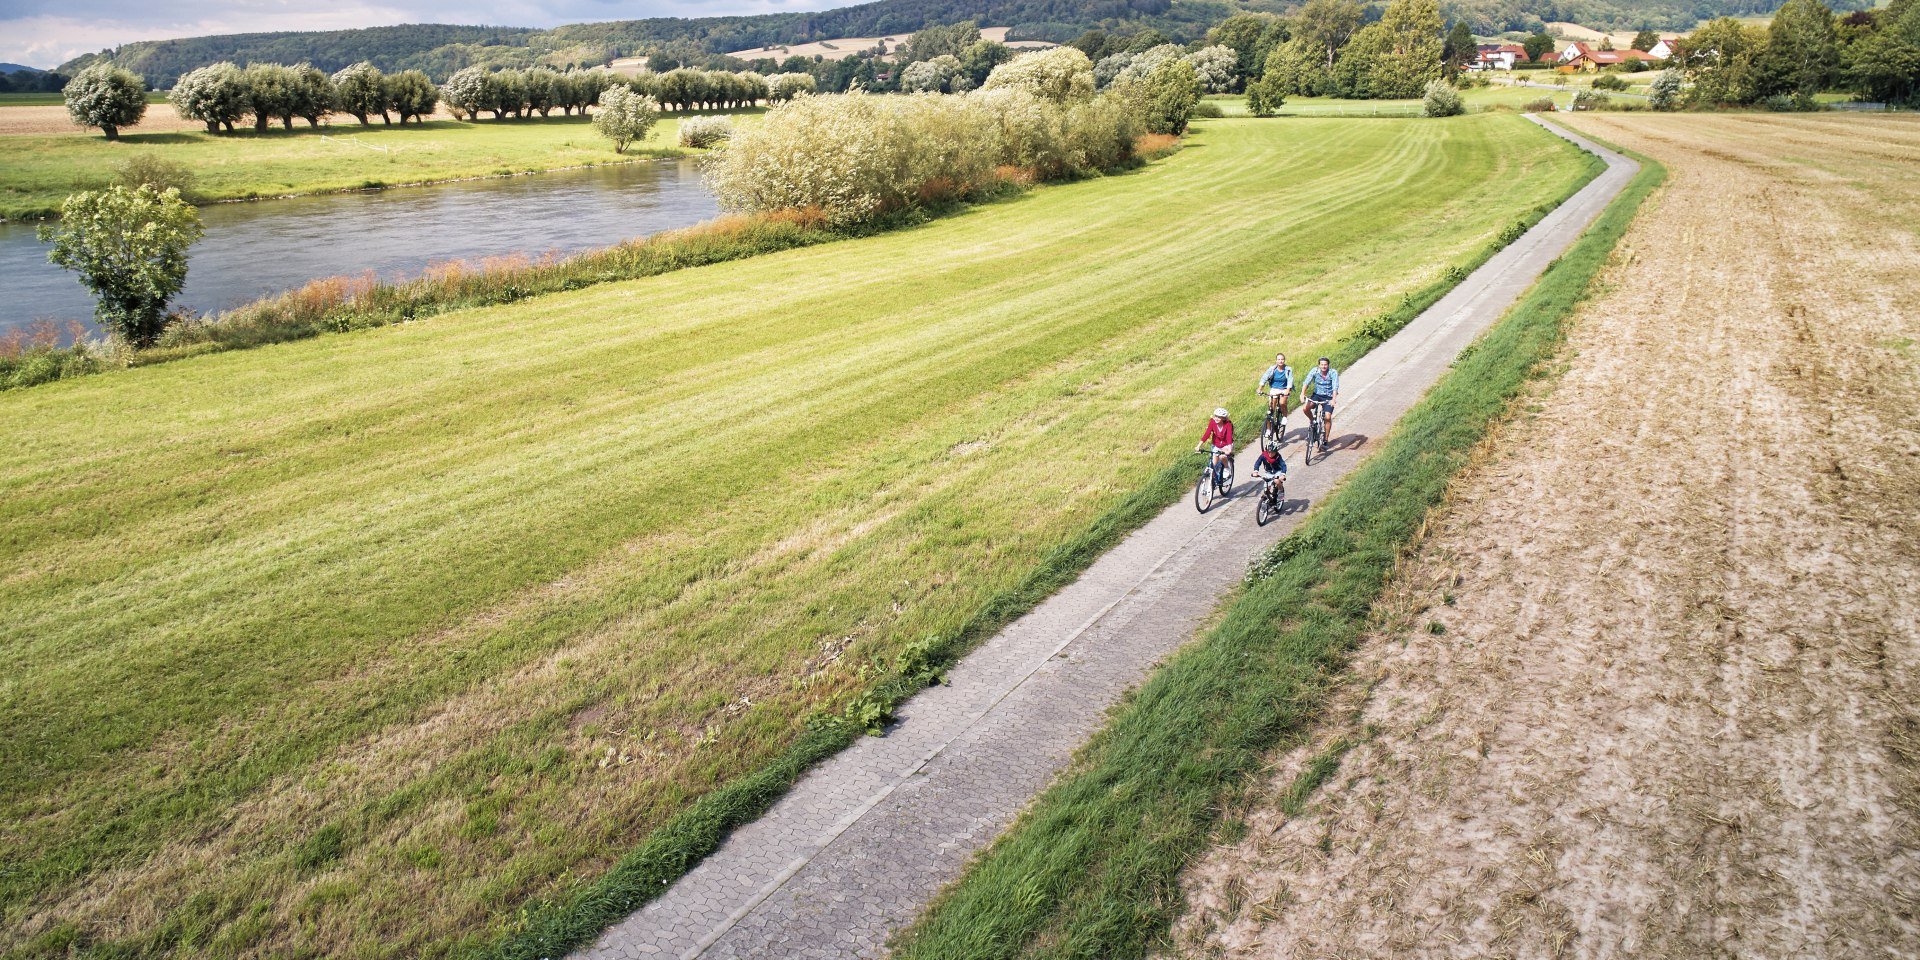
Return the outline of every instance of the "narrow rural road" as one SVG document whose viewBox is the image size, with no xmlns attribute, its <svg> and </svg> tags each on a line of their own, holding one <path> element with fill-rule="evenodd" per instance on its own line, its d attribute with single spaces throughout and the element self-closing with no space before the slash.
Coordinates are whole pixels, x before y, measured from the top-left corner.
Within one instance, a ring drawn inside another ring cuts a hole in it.
<svg viewBox="0 0 1920 960">
<path fill-rule="evenodd" d="M 949 672 L 948 683 L 915 696 L 885 738 L 867 738 L 813 770 L 760 820 L 737 831 L 723 846 L 656 900 L 609 930 L 579 957 L 595 959 L 777 957 L 840 958 L 880 956 L 887 941 L 1060 771 L 1121 694 L 1189 638 L 1242 576 L 1252 555 L 1296 525 L 1445 372 L 1455 357 L 1503 313 L 1621 190 L 1638 167 L 1633 161 L 1543 122 L 1542 126 L 1603 157 L 1610 168 L 1388 341 L 1344 372 L 1337 450 L 1330 459 L 1302 468 L 1297 437 L 1287 450 L 1293 467 L 1288 516 L 1262 529 L 1254 520 L 1249 454 L 1241 454 L 1239 497 L 1200 516 L 1188 497 L 1162 513 L 1097 561 L 1081 578 L 993 637 Z"/>
</svg>

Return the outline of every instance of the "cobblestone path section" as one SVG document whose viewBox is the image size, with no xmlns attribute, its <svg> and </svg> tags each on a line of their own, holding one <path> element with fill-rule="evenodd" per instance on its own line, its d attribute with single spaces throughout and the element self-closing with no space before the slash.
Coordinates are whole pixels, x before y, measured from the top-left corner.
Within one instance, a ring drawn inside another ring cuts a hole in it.
<svg viewBox="0 0 1920 960">
<path fill-rule="evenodd" d="M 1081 578 L 993 637 L 949 672 L 947 685 L 931 688 L 908 701 L 887 736 L 862 740 L 809 773 L 761 819 L 738 830 L 709 858 L 578 956 L 590 960 L 656 958 L 869 958 L 883 955 L 886 942 L 1044 787 L 1102 722 L 1108 707 L 1190 637 L 1242 574 L 1255 552 L 1286 534 L 1442 375 L 1459 352 L 1495 321 L 1627 183 L 1637 164 L 1547 123 L 1542 126 L 1608 159 L 1611 167 L 1390 340 L 1344 371 L 1335 450 L 1330 459 L 1300 467 L 1298 428 L 1290 440 L 1289 514 L 1264 528 L 1255 523 L 1249 452 L 1239 456 L 1237 497 L 1201 516 L 1186 497 L 1101 557 Z"/>
</svg>

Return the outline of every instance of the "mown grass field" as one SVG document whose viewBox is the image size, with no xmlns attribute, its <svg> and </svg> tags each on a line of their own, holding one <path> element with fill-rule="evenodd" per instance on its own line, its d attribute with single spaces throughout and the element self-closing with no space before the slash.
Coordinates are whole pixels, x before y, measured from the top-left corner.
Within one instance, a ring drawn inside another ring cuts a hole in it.
<svg viewBox="0 0 1920 960">
<path fill-rule="evenodd" d="M 516 906 L 592 877 L 693 798 L 775 757 L 818 709 L 837 710 L 910 643 L 951 629 L 1192 444 L 1207 409 L 1243 394 L 1276 348 L 1309 356 L 1461 261 L 1587 170 L 1586 157 L 1515 116 L 1429 121 L 1210 122 L 1173 158 L 1126 175 L 1041 190 L 900 233 L 814 247 L 386 328 L 180 362 L 0 396 L 0 693 L 0 952 L 41 957 L 94 941 L 145 954 L 441 956 L 512 929 Z"/>
<path fill-rule="evenodd" d="M 266 197 L 498 175 L 628 161 L 640 157 L 677 153 L 678 119 L 670 115 L 662 118 L 647 138 L 620 154 L 581 117 L 472 122 L 445 120 L 402 126 L 342 124 L 314 129 L 301 124 L 294 130 L 211 135 L 201 131 L 139 133 L 135 127 L 115 142 L 67 133 L 0 137 L 0 217 L 12 219 L 53 214 L 68 192 L 105 185 L 131 156 L 146 152 L 183 166 L 195 174 L 192 195 L 202 201 Z"/>
<path fill-rule="evenodd" d="M 1421 117 L 1422 101 L 1418 99 L 1396 100 L 1361 100 L 1325 97 L 1290 97 L 1276 115 L 1284 117 Z M 1502 108 L 1515 109 L 1542 97 L 1551 97 L 1562 106 L 1571 99 L 1572 90 L 1562 91 L 1502 86 L 1489 86 L 1460 91 L 1470 112 L 1483 112 Z M 1227 117 L 1249 116 L 1244 95 L 1208 96 L 1207 101 L 1218 105 Z"/>
</svg>

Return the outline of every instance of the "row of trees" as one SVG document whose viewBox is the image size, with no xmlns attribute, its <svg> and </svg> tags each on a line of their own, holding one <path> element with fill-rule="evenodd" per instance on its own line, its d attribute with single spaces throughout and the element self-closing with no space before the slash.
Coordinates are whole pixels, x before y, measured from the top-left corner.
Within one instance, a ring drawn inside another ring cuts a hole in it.
<svg viewBox="0 0 1920 960">
<path fill-rule="evenodd" d="M 441 91 L 421 71 L 407 71 L 389 76 L 366 63 L 352 65 L 331 76 L 312 66 L 256 63 L 243 68 L 226 61 L 195 69 L 180 77 L 168 98 L 182 117 L 204 123 L 208 132 L 229 132 L 250 117 L 255 131 L 265 131 L 276 119 L 288 130 L 298 117 L 313 127 L 337 110 L 354 116 L 365 126 L 374 113 L 390 124 L 396 114 L 403 124 L 410 119 L 419 122 L 433 113 Z"/>
<path fill-rule="evenodd" d="M 1847 88 L 1869 100 L 1899 104 L 1920 104 L 1920 0 L 1896 0 L 1887 7 L 1840 17 L 1819 0 L 1787 0 L 1765 28 L 1729 18 L 1714 20 L 1688 36 L 1683 43 L 1681 64 L 1691 85 L 1687 99 L 1702 105 L 1746 105 L 1763 103 L 1776 109 L 1812 109 L 1818 92 Z"/>
<path fill-rule="evenodd" d="M 534 112 L 546 118 L 555 108 L 570 116 L 577 110 L 583 114 L 600 99 L 603 91 L 620 82 L 621 77 L 605 70 L 582 70 L 562 72 L 547 68 L 490 71 L 480 67 L 468 67 L 452 74 L 441 89 L 442 96 L 450 111 L 463 120 L 476 118 L 483 112 L 490 112 L 494 118 L 531 116 Z"/>
</svg>

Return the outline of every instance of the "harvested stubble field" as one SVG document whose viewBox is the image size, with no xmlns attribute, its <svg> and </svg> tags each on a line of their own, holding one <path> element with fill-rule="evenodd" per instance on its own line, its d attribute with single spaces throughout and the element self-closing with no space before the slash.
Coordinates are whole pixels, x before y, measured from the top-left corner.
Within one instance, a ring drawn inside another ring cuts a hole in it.
<svg viewBox="0 0 1920 960">
<path fill-rule="evenodd" d="M 504 929 L 518 904 L 594 876 L 692 798 L 763 763 L 795 738 L 812 709 L 837 709 L 910 642 L 954 627 L 1191 444 L 1205 410 L 1242 392 L 1264 356 L 1328 343 L 1436 277 L 1587 170 L 1586 158 L 1514 116 L 1433 122 L 1214 122 L 1173 158 L 1129 174 L 1040 191 L 914 229 L 357 333 L 191 360 L 0 396 L 0 552 L 0 824 L 0 949 L 39 956 L 98 939 L 141 954 L 436 956 Z"/>
<path fill-rule="evenodd" d="M 1920 521 L 1920 314 L 1920 123 L 1909 117 L 1664 116 L 1592 114 L 1573 125 L 1664 161 L 1672 177 L 1625 239 L 1602 294 L 1581 311 L 1557 377 L 1461 479 L 1382 605 L 1379 630 L 1359 649 L 1341 704 L 1311 744 L 1274 760 L 1273 776 L 1247 813 L 1245 838 L 1216 850 L 1189 877 L 1190 910 L 1177 936 L 1182 955 L 1263 958 L 1354 956 L 1894 957 L 1920 954 Z M 1326 787 L 1292 818 L 1286 788 L 1309 759 L 1354 743 Z"/>
<path fill-rule="evenodd" d="M 422 124 L 361 126 L 353 120 L 313 129 L 298 120 L 295 129 L 211 135 L 202 126 L 155 133 L 145 126 L 129 129 L 116 141 L 64 132 L 0 136 L 0 219 L 55 215 L 63 198 L 76 189 L 98 188 L 112 181 L 118 169 L 137 153 L 178 163 L 194 175 L 191 196 L 200 201 L 246 199 L 473 178 L 629 161 L 646 157 L 678 154 L 678 118 L 668 115 L 622 156 L 580 116 L 461 122 L 443 118 Z M 45 109 L 56 110 L 65 124 L 64 108 L 0 108 L 0 132 L 12 114 Z M 171 106 L 158 106 L 150 114 L 171 114 Z"/>
</svg>

